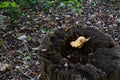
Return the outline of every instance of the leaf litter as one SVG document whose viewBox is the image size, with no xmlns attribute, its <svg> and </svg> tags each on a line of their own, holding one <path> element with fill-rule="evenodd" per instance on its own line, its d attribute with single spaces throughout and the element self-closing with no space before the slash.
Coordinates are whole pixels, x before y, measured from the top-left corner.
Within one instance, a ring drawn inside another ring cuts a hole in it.
<svg viewBox="0 0 120 80">
<path fill-rule="evenodd" d="M 7 17 L 5 15 L 1 14 L 0 17 L 2 17 L 0 20 L 0 25 L 1 23 L 0 30 L 0 79 L 3 80 L 39 80 L 41 74 L 40 71 L 40 65 L 38 61 L 37 52 L 38 48 L 40 44 L 41 38 L 47 33 L 55 28 L 67 27 L 76 26 L 90 26 L 99 28 L 101 30 L 107 34 L 110 34 L 115 41 L 119 43 L 120 43 L 120 7 L 118 6 L 112 5 L 114 6 L 106 6 L 101 2 L 97 1 L 93 2 L 90 0 L 89 1 L 81 2 L 83 3 L 82 10 L 83 10 L 80 14 L 75 11 L 77 10 L 73 9 L 71 12 L 71 9 L 69 7 L 65 7 L 64 4 L 61 3 L 59 8 L 58 9 L 52 8 L 50 8 L 48 13 L 46 13 L 43 11 L 36 11 L 29 9 L 26 11 L 24 12 L 26 12 L 22 17 L 22 18 L 13 22 L 12 22 L 8 19 L 9 20 L 6 19 L 3 23 L 3 17 Z"/>
</svg>

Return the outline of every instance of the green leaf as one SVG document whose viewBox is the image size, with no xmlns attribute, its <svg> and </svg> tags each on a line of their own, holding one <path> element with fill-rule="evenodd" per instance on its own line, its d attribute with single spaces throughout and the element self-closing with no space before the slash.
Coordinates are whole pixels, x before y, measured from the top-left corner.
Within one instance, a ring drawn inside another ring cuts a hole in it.
<svg viewBox="0 0 120 80">
<path fill-rule="evenodd" d="M 44 28 L 43 27 L 42 32 L 45 33 L 51 30 L 50 28 Z"/>
<path fill-rule="evenodd" d="M 95 6 L 99 3 L 95 2 L 91 2 L 90 6 L 91 4 L 91 6 Z"/>
<path fill-rule="evenodd" d="M 116 21 L 120 23 L 120 19 L 119 17 Z"/>
<path fill-rule="evenodd" d="M 77 3 L 77 7 L 80 8 L 82 7 L 82 4 L 81 3 Z"/>
<path fill-rule="evenodd" d="M 7 8 L 9 6 L 9 2 L 4 2 L 0 3 L 0 8 Z"/>
<path fill-rule="evenodd" d="M 16 8 L 17 7 L 16 3 L 12 2 L 10 2 L 11 6 L 12 7 Z"/>
<path fill-rule="evenodd" d="M 72 10 L 72 13 L 76 13 L 77 12 L 76 8 L 72 8 L 71 12 Z"/>
<path fill-rule="evenodd" d="M 27 61 L 31 59 L 29 56 L 27 56 L 21 59 L 25 60 L 23 61 Z"/>
<path fill-rule="evenodd" d="M 64 3 L 60 3 L 59 7 L 64 7 L 66 5 Z"/>
<path fill-rule="evenodd" d="M 1 9 L 12 7 L 13 8 L 17 8 L 17 4 L 14 2 L 10 2 L 6 1 L 1 3 L 0 4 L 0 8 L 3 8 Z"/>
<path fill-rule="evenodd" d="M 84 11 L 81 9 L 78 10 L 79 14 L 80 13 Z"/>
<path fill-rule="evenodd" d="M 30 0 L 31 5 L 32 4 L 36 4 L 37 2 L 37 0 Z"/>
</svg>

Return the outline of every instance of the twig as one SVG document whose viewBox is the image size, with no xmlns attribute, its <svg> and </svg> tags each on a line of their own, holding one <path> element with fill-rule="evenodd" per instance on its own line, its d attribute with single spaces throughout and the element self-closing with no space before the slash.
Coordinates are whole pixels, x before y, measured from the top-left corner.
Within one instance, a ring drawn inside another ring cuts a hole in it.
<svg viewBox="0 0 120 80">
<path fill-rule="evenodd" d="M 23 71 L 19 69 L 20 72 L 24 74 L 24 75 L 32 80 L 34 80 L 32 77 L 26 74 L 25 75 L 25 71 L 24 73 Z"/>
<path fill-rule="evenodd" d="M 6 57 L 6 58 L 10 65 L 10 69 L 12 78 L 15 79 L 13 74 L 14 72 L 12 68 L 12 64 L 10 59 L 9 61 L 9 58 Z M 8 51 L 7 49 L 7 53 L 11 53 Z M 10 56 L 11 58 L 11 55 Z"/>
<path fill-rule="evenodd" d="M 26 40 L 24 40 L 23 43 L 25 48 L 31 57 L 27 44 L 26 43 Z"/>
</svg>

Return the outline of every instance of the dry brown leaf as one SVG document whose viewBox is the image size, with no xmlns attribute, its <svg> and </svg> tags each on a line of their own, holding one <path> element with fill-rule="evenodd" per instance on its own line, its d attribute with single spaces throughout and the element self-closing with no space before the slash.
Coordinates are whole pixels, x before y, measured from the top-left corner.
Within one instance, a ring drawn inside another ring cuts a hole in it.
<svg viewBox="0 0 120 80">
<path fill-rule="evenodd" d="M 8 64 L 0 63 L 0 71 L 5 71 L 10 69 L 10 64 Z"/>
</svg>

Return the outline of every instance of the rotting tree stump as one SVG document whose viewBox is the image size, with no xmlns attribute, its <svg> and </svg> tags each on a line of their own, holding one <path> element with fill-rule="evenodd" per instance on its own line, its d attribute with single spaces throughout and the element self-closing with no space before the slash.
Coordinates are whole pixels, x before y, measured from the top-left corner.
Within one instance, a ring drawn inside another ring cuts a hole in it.
<svg viewBox="0 0 120 80">
<path fill-rule="evenodd" d="M 40 45 L 39 50 L 38 57 L 39 55 L 39 61 L 41 65 L 41 79 L 39 80 L 120 80 L 120 47 L 113 41 L 111 37 L 102 32 L 95 28 L 91 27 L 73 27 L 69 28 L 62 28 L 54 30 L 54 31 L 47 34 L 45 36 L 42 40 Z M 90 38 L 90 40 L 83 45 L 82 48 L 75 48 L 71 47 L 70 42 L 76 40 L 79 36 L 83 36 L 87 38 Z"/>
</svg>

